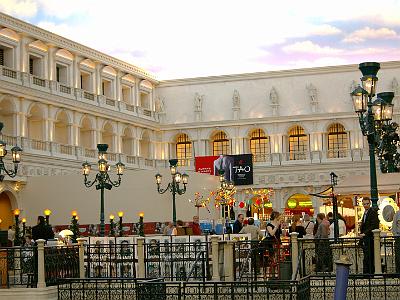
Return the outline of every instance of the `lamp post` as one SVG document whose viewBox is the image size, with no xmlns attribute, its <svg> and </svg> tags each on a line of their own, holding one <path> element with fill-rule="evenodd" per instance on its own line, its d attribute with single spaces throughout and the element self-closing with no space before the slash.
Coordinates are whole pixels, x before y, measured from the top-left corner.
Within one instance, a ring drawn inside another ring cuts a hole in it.
<svg viewBox="0 0 400 300">
<path fill-rule="evenodd" d="M 339 236 L 338 217 L 338 207 L 337 198 L 335 194 L 334 193 L 334 186 L 338 185 L 337 184 L 337 178 L 338 176 L 333 172 L 331 172 L 330 175 L 331 185 L 332 191 L 331 195 L 332 199 L 333 212 L 334 232 L 334 239 L 336 243 L 337 241 Z"/>
<path fill-rule="evenodd" d="M 118 223 L 119 227 L 118 228 L 119 232 L 119 236 L 123 236 L 123 219 L 122 219 L 124 214 L 123 211 L 119 211 L 118 213 L 119 221 L 119 225 Z"/>
<path fill-rule="evenodd" d="M 22 235 L 24 239 L 26 232 L 26 218 L 22 218 L 21 223 L 22 221 L 23 230 Z"/>
<path fill-rule="evenodd" d="M 109 236 L 115 236 L 115 225 L 114 220 L 115 216 L 112 214 L 111 213 L 109 217 L 110 223 L 110 229 Z"/>
<path fill-rule="evenodd" d="M 18 166 L 21 160 L 21 154 L 22 150 L 19 146 L 14 146 L 11 150 L 13 165 L 14 165 L 14 169 L 8 170 L 7 169 L 3 161 L 3 159 L 7 154 L 6 146 L 6 142 L 1 140 L 0 141 L 0 181 L 1 183 L 4 179 L 5 175 L 1 173 L 3 173 L 3 172 L 12 178 L 16 176 L 18 170 Z M 0 124 L 0 136 L 2 136 L 1 132 L 4 126 L 4 125 L 1 121 Z"/>
<path fill-rule="evenodd" d="M 377 207 L 378 195 L 375 154 L 377 152 L 382 172 L 394 172 L 399 170 L 398 165 L 400 156 L 397 152 L 397 147 L 399 138 L 396 131 L 398 125 L 395 123 L 389 124 L 392 119 L 393 107 L 392 100 L 394 96 L 393 92 L 377 93 L 377 99 L 373 101 L 375 94 L 378 77 L 376 76 L 380 68 L 380 64 L 375 62 L 366 62 L 359 64 L 359 69 L 362 73 L 362 88 L 360 85 L 350 94 L 352 95 L 354 108 L 359 117 L 360 128 L 364 136 L 367 136 L 369 148 L 370 172 L 370 194 L 373 207 Z"/>
<path fill-rule="evenodd" d="M 20 246 L 21 244 L 20 229 L 19 225 L 20 223 L 19 218 L 20 214 L 20 211 L 17 207 L 14 211 L 15 223 L 15 231 L 14 246 Z"/>
<path fill-rule="evenodd" d="M 157 190 L 159 194 L 163 194 L 168 190 L 172 193 L 173 201 L 173 224 L 176 225 L 176 194 L 183 195 L 186 191 L 186 186 L 188 182 L 188 175 L 184 173 L 184 174 L 177 172 L 177 167 L 178 159 L 169 159 L 170 166 L 170 170 L 172 181 L 168 183 L 167 187 L 165 189 L 161 188 L 162 175 L 158 173 L 154 176 L 156 177 Z M 181 182 L 183 183 L 183 188 L 179 187 Z"/>
<path fill-rule="evenodd" d="M 50 225 L 49 220 L 49 218 L 52 212 L 50 209 L 45 209 L 44 211 L 46 222 L 46 224 L 49 226 Z"/>
<path fill-rule="evenodd" d="M 100 221 L 100 236 L 104 236 L 105 227 L 104 218 L 104 189 L 110 190 L 114 187 L 119 187 L 121 183 L 121 177 L 123 174 L 124 168 L 124 164 L 120 161 L 116 164 L 116 168 L 118 177 L 118 181 L 112 181 L 108 173 L 110 169 L 110 165 L 106 159 L 108 144 L 97 144 L 98 154 L 98 169 L 99 171 L 93 181 L 88 180 L 88 176 L 91 170 L 91 166 L 88 162 L 82 163 L 82 172 L 84 176 L 84 182 L 85 186 L 89 188 L 95 184 L 96 190 L 101 190 Z"/>
</svg>

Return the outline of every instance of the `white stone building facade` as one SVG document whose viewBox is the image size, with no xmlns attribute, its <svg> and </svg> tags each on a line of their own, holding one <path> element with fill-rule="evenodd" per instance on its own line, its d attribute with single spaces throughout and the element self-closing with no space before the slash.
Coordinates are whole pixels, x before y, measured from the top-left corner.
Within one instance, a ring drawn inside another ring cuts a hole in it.
<svg viewBox="0 0 400 300">
<path fill-rule="evenodd" d="M 9 193 L 13 207 L 18 205 L 18 191 L 14 186 L 29 183 L 29 176 L 79 173 L 83 161 L 96 162 L 96 143 L 110 144 L 109 160 L 113 162 L 120 160 L 126 164 L 127 170 L 167 168 L 169 158 L 177 157 L 184 168 L 194 170 L 194 157 L 209 155 L 254 153 L 254 187 L 269 187 L 274 189 L 273 206 L 278 209 L 285 209 L 287 198 L 296 193 L 306 194 L 320 191 L 330 184 L 329 173 L 333 171 L 342 179 L 352 176 L 369 174 L 368 145 L 360 130 L 358 118 L 353 109 L 350 93 L 358 84 L 360 75 L 357 65 L 352 65 L 164 81 L 159 81 L 142 69 L 4 14 L 0 14 L 0 120 L 4 123 L 3 138 L 9 145 L 20 145 L 24 150 L 19 176 L 14 179 L 7 178 L 1 185 L 1 191 Z M 399 121 L 400 96 L 397 83 L 400 78 L 400 62 L 382 62 L 377 91 L 395 91 L 395 121 Z M 317 208 L 322 203 L 313 198 L 313 206 Z M 245 193 L 239 191 L 238 200 L 244 199 Z"/>
</svg>

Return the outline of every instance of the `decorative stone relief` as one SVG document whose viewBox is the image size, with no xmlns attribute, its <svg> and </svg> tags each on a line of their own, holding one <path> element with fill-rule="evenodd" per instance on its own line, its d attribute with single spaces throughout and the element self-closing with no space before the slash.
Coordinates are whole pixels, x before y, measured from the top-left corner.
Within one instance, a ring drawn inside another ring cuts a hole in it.
<svg viewBox="0 0 400 300">
<path fill-rule="evenodd" d="M 350 85 L 349 88 L 349 99 L 352 103 L 353 101 L 351 94 L 357 87 L 359 84 L 354 80 L 353 80 Z"/>
<path fill-rule="evenodd" d="M 161 99 L 161 97 L 159 96 L 157 96 L 155 102 L 155 111 L 160 114 L 165 113 L 165 104 L 164 99 L 166 98 Z"/>
<path fill-rule="evenodd" d="M 314 113 L 318 111 L 318 96 L 316 87 L 311 83 L 310 84 L 306 86 L 307 92 L 309 99 L 311 107 L 312 112 L 314 112 Z"/>
<path fill-rule="evenodd" d="M 240 119 L 240 97 L 239 92 L 235 89 L 233 94 L 232 101 L 233 119 L 236 120 Z"/>
<path fill-rule="evenodd" d="M 272 115 L 274 116 L 278 116 L 279 114 L 279 97 L 277 92 L 275 88 L 276 87 L 272 87 L 269 94 L 270 105 L 272 110 Z"/>
<path fill-rule="evenodd" d="M 204 95 L 200 95 L 199 93 L 195 93 L 194 100 L 194 107 L 195 121 L 201 121 L 202 119 L 202 107 L 204 99 Z"/>
</svg>

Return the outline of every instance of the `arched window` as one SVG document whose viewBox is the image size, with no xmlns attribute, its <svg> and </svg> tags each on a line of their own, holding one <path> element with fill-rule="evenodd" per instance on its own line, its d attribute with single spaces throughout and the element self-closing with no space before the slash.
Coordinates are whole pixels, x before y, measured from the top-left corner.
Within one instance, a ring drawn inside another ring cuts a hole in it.
<svg viewBox="0 0 400 300">
<path fill-rule="evenodd" d="M 218 131 L 213 137 L 213 155 L 216 156 L 221 155 L 225 155 L 230 154 L 230 144 L 226 134 L 222 131 Z"/>
<path fill-rule="evenodd" d="M 308 137 L 305 133 L 303 128 L 300 126 L 294 126 L 289 132 L 289 159 L 292 160 L 302 160 L 306 159 L 306 154 L 308 150 Z"/>
<path fill-rule="evenodd" d="M 266 161 L 266 157 L 270 152 L 270 146 L 269 137 L 265 135 L 265 132 L 261 129 L 257 129 L 253 131 L 252 131 L 250 139 L 250 150 L 253 156 L 253 161 L 256 162 L 261 162 Z"/>
<path fill-rule="evenodd" d="M 347 133 L 345 130 L 344 126 L 338 123 L 336 123 L 331 125 L 328 129 L 328 158 L 342 158 L 347 156 L 348 142 Z"/>
<path fill-rule="evenodd" d="M 189 166 L 190 164 L 190 160 L 192 156 L 192 143 L 189 139 L 188 135 L 186 134 L 181 134 L 177 137 L 176 144 L 176 156 L 178 160 L 178 165 L 183 166 Z"/>
</svg>

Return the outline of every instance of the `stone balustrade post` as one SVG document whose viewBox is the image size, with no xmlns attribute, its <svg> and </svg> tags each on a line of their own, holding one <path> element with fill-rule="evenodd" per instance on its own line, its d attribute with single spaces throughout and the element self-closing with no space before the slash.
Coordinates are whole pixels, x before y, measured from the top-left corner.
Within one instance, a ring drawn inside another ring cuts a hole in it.
<svg viewBox="0 0 400 300">
<path fill-rule="evenodd" d="M 218 243 L 220 239 L 221 238 L 217 235 L 212 235 L 210 239 L 211 239 L 212 255 L 212 280 L 215 281 L 220 281 L 219 268 L 219 247 Z"/>
<path fill-rule="evenodd" d="M 225 281 L 232 282 L 234 281 L 235 277 L 235 268 L 234 255 L 234 251 L 235 241 L 225 241 L 224 244 L 224 263 Z"/>
<path fill-rule="evenodd" d="M 84 246 L 85 238 L 77 238 L 77 240 L 79 248 L 79 275 L 81 279 L 85 278 L 85 274 L 84 257 Z"/>
<path fill-rule="evenodd" d="M 381 274 L 382 272 L 381 255 L 381 251 L 380 232 L 382 232 L 378 229 L 374 229 L 373 231 L 372 229 L 373 235 L 374 255 L 374 262 L 375 270 L 375 274 Z"/>
<path fill-rule="evenodd" d="M 144 240 L 146 240 L 142 237 L 139 237 L 135 240 L 137 240 L 137 246 L 138 264 L 138 271 L 137 269 L 138 278 L 145 278 L 145 258 Z"/>
<path fill-rule="evenodd" d="M 297 276 L 296 275 L 297 270 L 299 262 L 298 256 L 299 258 L 299 252 L 298 237 L 299 233 L 297 232 L 292 232 L 291 234 L 290 232 L 291 248 L 292 268 L 292 280 L 295 280 Z"/>
<path fill-rule="evenodd" d="M 43 239 L 39 239 L 35 242 L 37 242 L 38 260 L 37 259 L 38 269 L 37 288 L 44 288 L 46 287 L 45 274 L 44 255 L 44 245 L 46 241 Z"/>
</svg>

